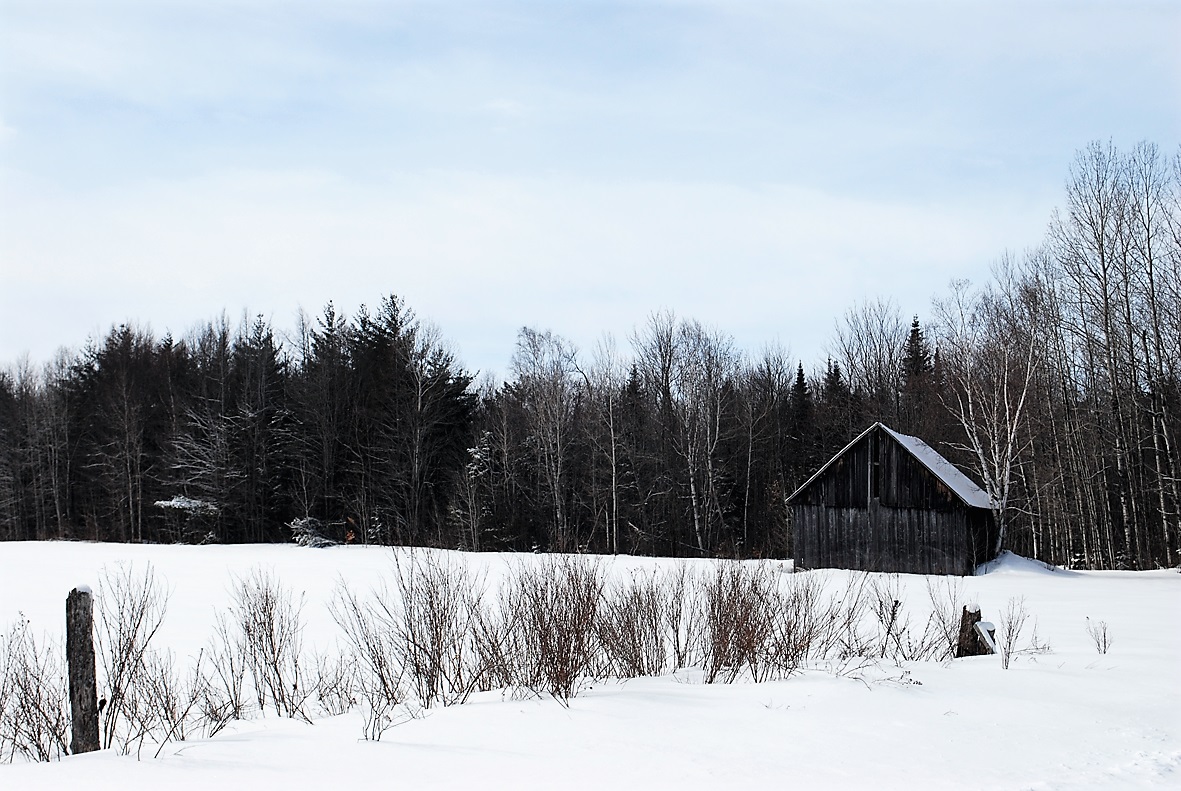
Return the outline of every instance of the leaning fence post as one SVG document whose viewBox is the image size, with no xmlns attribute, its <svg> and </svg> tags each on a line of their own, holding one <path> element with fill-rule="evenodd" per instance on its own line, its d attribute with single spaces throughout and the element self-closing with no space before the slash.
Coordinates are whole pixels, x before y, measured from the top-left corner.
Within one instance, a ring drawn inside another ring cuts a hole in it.
<svg viewBox="0 0 1181 791">
<path fill-rule="evenodd" d="M 93 639 L 93 598 L 89 586 L 79 586 L 71 591 L 66 602 L 66 645 L 72 725 L 71 754 L 77 754 L 99 750 L 99 734 L 95 654 Z"/>
</svg>

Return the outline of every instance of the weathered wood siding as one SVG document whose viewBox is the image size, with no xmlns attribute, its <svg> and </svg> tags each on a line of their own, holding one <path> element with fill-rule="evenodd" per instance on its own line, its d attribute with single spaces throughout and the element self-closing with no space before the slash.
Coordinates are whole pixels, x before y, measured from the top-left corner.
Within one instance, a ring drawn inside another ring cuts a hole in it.
<svg viewBox="0 0 1181 791">
<path fill-rule="evenodd" d="M 925 574 L 971 574 L 979 563 L 991 558 L 996 538 L 991 512 L 967 506 L 943 482 L 883 430 L 873 430 L 833 461 L 817 479 L 793 497 L 791 504 L 795 558 L 798 568 L 828 567 Z"/>
</svg>

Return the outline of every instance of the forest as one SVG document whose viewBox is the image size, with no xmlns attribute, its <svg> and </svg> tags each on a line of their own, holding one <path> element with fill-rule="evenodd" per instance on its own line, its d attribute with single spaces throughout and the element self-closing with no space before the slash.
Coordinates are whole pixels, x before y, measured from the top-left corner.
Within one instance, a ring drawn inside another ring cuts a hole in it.
<svg viewBox="0 0 1181 791">
<path fill-rule="evenodd" d="M 583 351 L 550 330 L 521 328 L 506 381 L 475 380 L 435 328 L 393 293 L 347 317 L 329 305 L 283 332 L 264 320 L 215 318 L 177 338 L 128 322 L 49 362 L 21 361 L 0 372 L 0 540 L 74 539 L 131 542 L 367 542 L 481 550 L 622 553 L 674 556 L 791 557 L 786 498 L 834 453 L 875 420 L 923 439 L 968 471 L 992 495 L 1009 550 L 1048 562 L 1080 568 L 1149 568 L 1179 564 L 1181 512 L 1181 150 L 1169 155 L 1147 141 L 1127 151 L 1096 141 L 1077 153 L 1043 240 L 1021 253 L 999 253 L 989 283 L 951 282 L 923 311 L 882 299 L 857 303 L 836 321 L 826 360 L 810 368 L 775 347 L 748 354 L 723 330 L 666 311 L 653 313 L 625 339 L 605 338 Z"/>
</svg>

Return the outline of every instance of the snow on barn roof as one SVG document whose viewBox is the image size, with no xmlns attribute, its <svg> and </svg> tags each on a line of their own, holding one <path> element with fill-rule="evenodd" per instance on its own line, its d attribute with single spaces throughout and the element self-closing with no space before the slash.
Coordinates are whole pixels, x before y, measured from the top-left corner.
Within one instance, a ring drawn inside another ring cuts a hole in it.
<svg viewBox="0 0 1181 791">
<path fill-rule="evenodd" d="M 883 424 L 877 423 L 881 428 L 889 434 L 944 483 L 968 505 L 979 508 L 992 508 L 992 501 L 988 494 L 959 469 L 920 438 L 898 433 Z"/>
<path fill-rule="evenodd" d="M 793 499 L 823 474 L 827 468 L 864 437 L 876 428 L 880 427 L 892 437 L 941 481 L 946 485 L 968 506 L 980 508 L 992 508 L 992 501 L 989 495 L 954 465 L 921 439 L 899 433 L 879 422 L 866 429 L 837 453 L 791 495 L 787 498 L 788 502 Z"/>
</svg>

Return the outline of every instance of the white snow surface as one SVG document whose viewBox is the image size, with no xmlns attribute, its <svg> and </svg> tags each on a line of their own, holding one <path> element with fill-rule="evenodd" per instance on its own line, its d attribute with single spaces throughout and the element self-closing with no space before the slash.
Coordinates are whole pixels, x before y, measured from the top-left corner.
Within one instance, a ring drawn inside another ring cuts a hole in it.
<svg viewBox="0 0 1181 791">
<path fill-rule="evenodd" d="M 968 505 L 980 508 L 992 508 L 992 501 L 988 494 L 955 466 L 920 438 L 902 434 L 882 425 L 883 429 L 891 435 L 925 466 L 945 483 Z"/>
<path fill-rule="evenodd" d="M 999 618 L 1011 597 L 1023 597 L 1032 621 L 1049 652 L 1018 655 L 1006 672 L 996 656 L 897 665 L 884 661 L 849 674 L 818 666 L 782 682 L 705 685 L 691 668 L 666 677 L 593 684 L 565 707 L 551 699 L 517 699 L 499 692 L 483 693 L 467 704 L 434 710 L 389 730 L 380 742 L 364 742 L 359 712 L 307 723 L 273 717 L 237 723 L 213 738 L 167 744 L 156 759 L 147 748 L 139 759 L 103 751 L 47 764 L 0 765 L 0 788 L 10 791 L 29 789 L 308 789 L 393 787 L 405 789 L 722 789 L 736 788 L 897 789 L 1140 789 L 1181 787 L 1181 576 L 1175 569 L 1150 572 L 1060 572 L 1005 554 L 983 575 L 962 580 L 964 600 L 978 601 L 986 618 Z M 123 562 L 143 569 L 149 562 L 171 592 L 166 620 L 154 643 L 183 657 L 194 657 L 212 633 L 215 609 L 227 605 L 232 580 L 262 568 L 304 597 L 305 647 L 332 645 L 338 635 L 325 605 L 340 578 L 362 592 L 392 573 L 393 550 L 353 546 L 314 550 L 293 546 L 158 546 L 73 543 L 0 543 L 0 629 L 23 613 L 36 631 L 60 637 L 70 580 L 101 577 L 102 570 Z M 493 581 L 516 563 L 532 563 L 532 556 L 455 554 Z M 612 575 L 679 561 L 621 556 L 602 560 Z M 927 578 L 902 574 L 898 579 L 908 606 L 923 610 Z M 1086 631 L 1086 619 L 1107 621 L 1113 646 L 1100 656 Z M 850 571 L 805 571 L 841 587 Z"/>
</svg>

